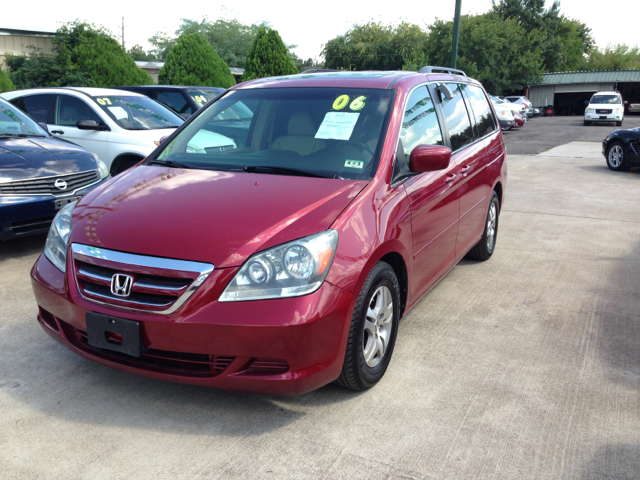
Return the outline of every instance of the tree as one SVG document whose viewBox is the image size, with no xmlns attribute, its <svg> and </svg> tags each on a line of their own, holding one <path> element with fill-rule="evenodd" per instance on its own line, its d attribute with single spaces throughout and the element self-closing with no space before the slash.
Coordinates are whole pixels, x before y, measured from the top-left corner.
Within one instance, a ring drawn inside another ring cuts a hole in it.
<svg viewBox="0 0 640 480">
<path fill-rule="evenodd" d="M 181 35 L 177 43 L 170 51 L 167 59 L 159 74 L 159 80 L 160 84 L 179 85 L 207 86 L 229 88 L 236 84 L 228 66 L 208 43 L 202 37 L 199 33 Z"/>
<path fill-rule="evenodd" d="M 344 35 L 340 35 L 328 41 L 325 45 L 322 53 L 325 58 L 325 67 L 344 70 L 400 70 L 405 63 L 415 62 L 421 58 L 427 41 L 427 35 L 419 26 L 404 22 L 397 26 L 386 26 L 378 22 L 370 22 L 363 25 L 356 25 Z"/>
<path fill-rule="evenodd" d="M 5 72 L 0 68 L 0 93 L 1 93 L 9 91 L 16 89 L 14 85 L 11 81 L 7 73 Z"/>
<path fill-rule="evenodd" d="M 291 59 L 287 48 L 276 30 L 261 26 L 253 42 L 251 49 L 248 54 L 245 66 L 244 80 L 273 76 L 296 74 L 299 72 Z"/>
<path fill-rule="evenodd" d="M 134 61 L 155 61 L 155 56 L 151 53 L 145 52 L 141 45 L 136 45 L 129 49 L 127 53 L 131 56 Z"/>
<path fill-rule="evenodd" d="M 624 44 L 618 44 L 614 45 L 609 45 L 601 50 L 597 48 L 593 49 L 582 66 L 582 69 L 591 71 L 596 70 L 640 70 L 640 48 L 636 46 L 632 48 Z"/>
<path fill-rule="evenodd" d="M 480 81 L 491 94 L 498 95 L 510 91 L 517 90 L 530 81 L 539 79 L 543 69 L 542 45 L 544 36 L 537 30 L 528 32 L 514 19 L 501 19 L 495 12 L 482 15 L 471 16 L 465 15 L 461 17 L 460 38 L 458 56 L 458 68 L 463 70 L 470 76 Z M 430 64 L 446 66 L 449 64 L 452 40 L 453 22 L 436 21 L 431 27 L 425 52 Z"/>
<path fill-rule="evenodd" d="M 61 86 L 86 86 L 103 87 L 148 84 L 153 83 L 151 77 L 141 69 L 136 66 L 134 61 L 110 34 L 101 27 L 75 21 L 61 26 L 52 40 L 53 48 L 53 56 L 46 56 L 36 51 L 30 56 L 7 56 L 7 63 L 10 69 L 10 77 L 17 88 Z"/>
</svg>

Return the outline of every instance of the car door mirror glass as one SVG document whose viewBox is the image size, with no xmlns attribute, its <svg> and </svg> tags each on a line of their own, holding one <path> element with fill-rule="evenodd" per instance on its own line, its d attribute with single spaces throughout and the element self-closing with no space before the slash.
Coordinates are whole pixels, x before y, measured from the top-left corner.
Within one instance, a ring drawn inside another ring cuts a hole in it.
<svg viewBox="0 0 640 480">
<path fill-rule="evenodd" d="M 419 145 L 413 149 L 410 155 L 410 160 L 409 165 L 412 172 L 420 173 L 437 171 L 446 169 L 449 165 L 451 157 L 451 150 L 448 146 L 428 145 Z"/>
</svg>

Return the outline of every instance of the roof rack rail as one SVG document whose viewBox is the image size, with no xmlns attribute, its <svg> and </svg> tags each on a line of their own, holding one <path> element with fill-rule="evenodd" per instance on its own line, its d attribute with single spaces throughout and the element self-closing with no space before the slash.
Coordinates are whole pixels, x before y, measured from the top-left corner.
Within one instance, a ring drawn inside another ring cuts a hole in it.
<svg viewBox="0 0 640 480">
<path fill-rule="evenodd" d="M 315 68 L 311 68 L 313 69 L 310 69 L 300 72 L 301 74 L 312 73 L 332 72 L 340 72 L 340 70 L 334 69 Z"/>
<path fill-rule="evenodd" d="M 429 66 L 425 66 L 418 71 L 418 73 L 433 73 L 440 72 L 454 74 L 458 74 L 466 77 L 467 76 L 465 72 L 461 70 L 447 67 Z"/>
</svg>

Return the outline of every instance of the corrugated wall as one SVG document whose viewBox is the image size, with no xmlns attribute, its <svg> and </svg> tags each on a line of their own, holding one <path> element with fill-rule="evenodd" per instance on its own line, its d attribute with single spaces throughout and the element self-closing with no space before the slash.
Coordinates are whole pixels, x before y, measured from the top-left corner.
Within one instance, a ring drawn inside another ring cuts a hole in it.
<svg viewBox="0 0 640 480">
<path fill-rule="evenodd" d="M 544 85 L 534 85 L 530 87 L 530 99 L 534 106 L 538 107 L 542 106 L 553 105 L 554 96 L 555 90 L 555 86 L 553 85 L 548 86 Z"/>
<path fill-rule="evenodd" d="M 534 106 L 541 106 L 554 105 L 554 95 L 557 93 L 563 93 L 594 92 L 612 90 L 615 88 L 613 83 L 601 83 L 564 84 L 552 85 L 532 85 L 530 88 L 530 99 Z"/>
<path fill-rule="evenodd" d="M 34 53 L 31 46 L 36 47 L 38 53 L 52 54 L 52 45 L 51 38 L 31 36 L 7 35 L 0 35 L 0 67 L 5 68 L 4 58 L 6 53 L 14 55 L 22 55 Z"/>
</svg>

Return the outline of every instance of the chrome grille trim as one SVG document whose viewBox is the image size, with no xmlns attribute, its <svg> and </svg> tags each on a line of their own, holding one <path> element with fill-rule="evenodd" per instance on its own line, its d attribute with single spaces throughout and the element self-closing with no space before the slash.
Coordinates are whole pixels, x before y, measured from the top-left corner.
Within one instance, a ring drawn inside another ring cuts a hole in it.
<svg viewBox="0 0 640 480">
<path fill-rule="evenodd" d="M 98 304 L 124 310 L 165 315 L 171 314 L 180 308 L 198 289 L 215 268 L 213 264 L 132 254 L 74 243 L 71 246 L 74 264 L 73 273 L 76 286 L 83 299 Z M 188 272 L 197 275 L 193 281 L 185 286 L 173 286 L 147 280 L 134 283 L 133 288 L 147 288 L 165 292 L 169 295 L 184 291 L 174 302 L 169 304 L 151 303 L 121 299 L 114 299 L 119 302 L 128 304 L 128 306 L 112 303 L 112 298 L 97 291 L 83 290 L 78 281 L 78 276 L 93 278 L 99 285 L 111 280 L 111 277 L 82 267 L 76 268 L 75 263 L 76 259 L 80 261 L 90 261 L 94 259 L 106 261 L 110 264 L 107 268 L 117 271 L 120 267 L 129 267 L 125 270 L 131 271 L 131 266 L 179 272 Z M 150 310 L 144 307 L 155 307 L 167 305 L 165 310 Z M 101 300 L 84 295 L 85 291 L 89 294 L 101 298 Z"/>
<path fill-rule="evenodd" d="M 80 190 L 96 184 L 101 181 L 100 175 L 98 169 L 76 173 L 11 181 L 4 183 L 0 183 L 0 195 L 17 196 L 45 196 L 62 197 L 76 194 L 76 192 Z M 65 180 L 69 186 L 65 190 L 61 190 L 54 186 L 55 181 L 59 179 Z"/>
</svg>

